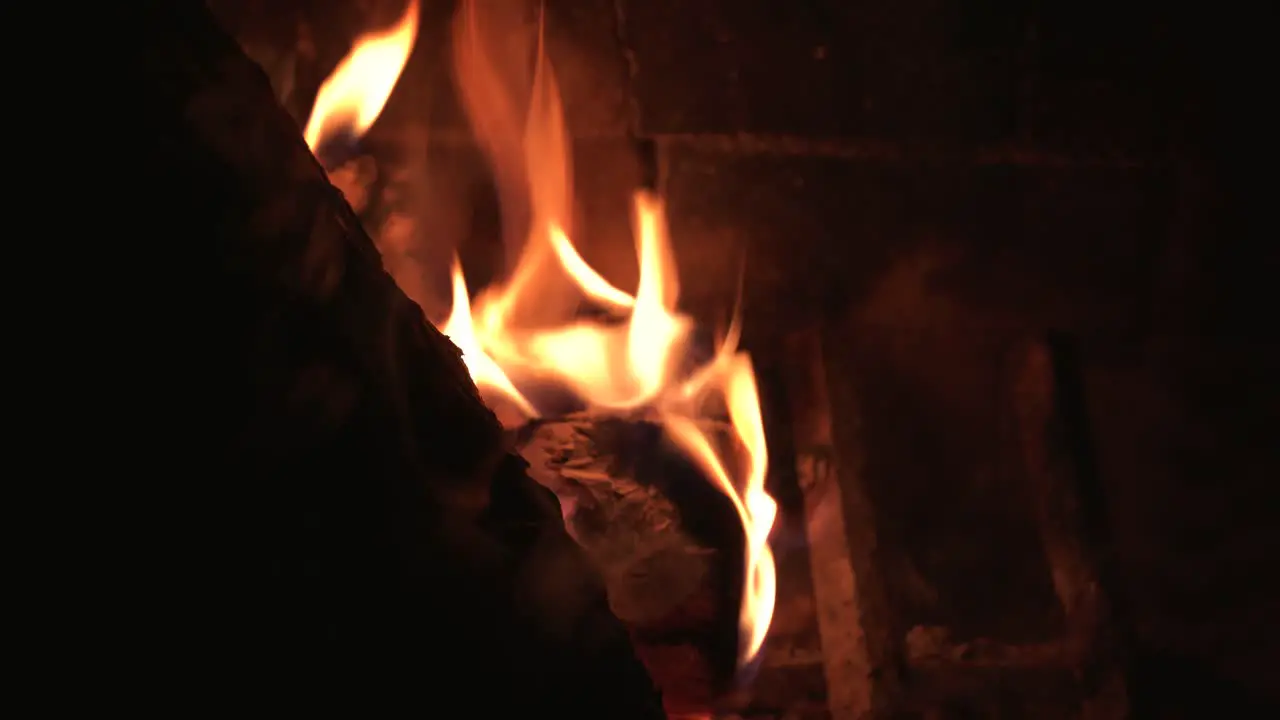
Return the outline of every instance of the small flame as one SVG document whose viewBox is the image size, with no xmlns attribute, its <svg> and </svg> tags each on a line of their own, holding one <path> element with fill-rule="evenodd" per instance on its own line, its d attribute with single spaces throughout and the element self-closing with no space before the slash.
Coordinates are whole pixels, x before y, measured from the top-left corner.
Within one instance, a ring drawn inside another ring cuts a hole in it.
<svg viewBox="0 0 1280 720">
<path fill-rule="evenodd" d="M 358 38 L 350 51 L 319 89 L 304 135 L 307 143 L 314 153 L 326 141 L 347 132 L 358 139 L 367 132 L 384 108 L 413 48 L 418 29 L 419 8 L 418 0 L 410 0 L 406 10 L 394 26 L 386 30 L 366 33 Z"/>
<path fill-rule="evenodd" d="M 500 392 L 511 401 L 527 416 L 532 417 L 538 414 L 533 407 L 516 388 L 501 368 L 483 349 L 475 333 L 465 281 L 460 262 L 455 256 L 451 269 L 452 293 L 455 300 L 450 316 L 443 326 L 442 332 L 450 338 L 462 353 L 464 363 L 477 386 L 490 388 Z"/>
<path fill-rule="evenodd" d="M 537 407 L 519 389 L 523 382 L 551 383 L 571 390 L 589 407 L 603 412 L 646 408 L 657 415 L 672 440 L 732 502 L 744 526 L 746 580 L 740 612 L 740 663 L 744 668 L 758 657 L 772 619 L 776 587 L 775 565 L 768 541 L 778 508 L 765 489 L 768 459 L 754 371 L 749 357 L 737 348 L 740 335 L 737 316 L 710 362 L 688 374 L 682 370 L 692 319 L 678 311 L 679 283 L 663 201 L 649 191 L 636 192 L 631 207 L 640 279 L 633 295 L 611 284 L 584 260 L 572 241 L 572 163 L 557 81 L 543 48 L 542 23 L 530 28 L 521 2 L 462 0 L 454 20 L 454 72 L 470 123 L 493 168 L 503 210 L 507 246 L 515 259 L 505 282 L 488 287 L 472 300 L 456 256 L 451 269 L 453 307 L 442 329 L 460 349 L 473 380 L 489 400 L 509 403 L 526 417 L 538 416 Z M 306 136 L 313 146 L 335 127 L 330 117 L 346 116 L 360 133 L 371 124 L 389 95 L 412 46 L 417 19 L 416 0 L 394 30 L 363 37 L 321 92 Z M 724 400 L 734 447 L 726 450 L 706 428 L 704 407 L 714 395 Z M 607 321 L 576 318 L 576 307 L 584 298 L 616 315 Z M 364 52 L 376 54 L 380 60 L 364 59 Z"/>
<path fill-rule="evenodd" d="M 627 311 L 635 306 L 635 297 L 615 287 L 606 280 L 580 256 L 569 238 L 559 226 L 553 225 L 550 229 L 552 246 L 561 264 L 574 279 L 589 299 L 618 311 Z"/>
<path fill-rule="evenodd" d="M 743 352 L 721 355 L 728 360 L 711 366 L 710 375 L 700 378 L 703 386 L 698 395 L 714 389 L 723 394 L 737 442 L 746 453 L 746 477 L 740 485 L 732 479 L 709 434 L 699 427 L 692 415 L 668 409 L 663 409 L 662 416 L 668 433 L 703 470 L 733 503 L 746 531 L 745 572 L 746 582 L 740 615 L 741 642 L 740 656 L 743 664 L 751 663 L 760 652 L 773 614 L 776 597 L 776 568 L 768 540 L 777 512 L 776 503 L 764 488 L 768 463 L 768 457 L 755 377 L 750 358 Z"/>
<path fill-rule="evenodd" d="M 623 326 L 589 322 L 574 322 L 558 328 L 528 334 L 526 352 L 518 358 L 544 376 L 549 375 L 571 388 L 591 406 L 616 410 L 634 409 L 652 404 L 672 381 L 672 366 L 692 322 L 675 311 L 678 287 L 667 235 L 663 204 L 649 193 L 637 193 L 633 202 L 633 226 L 637 244 L 640 268 L 640 285 L 634 297 L 612 286 L 587 265 L 565 236 L 555 247 L 555 256 L 572 283 L 587 297 L 604 301 L 616 309 L 631 308 L 629 317 Z"/>
</svg>

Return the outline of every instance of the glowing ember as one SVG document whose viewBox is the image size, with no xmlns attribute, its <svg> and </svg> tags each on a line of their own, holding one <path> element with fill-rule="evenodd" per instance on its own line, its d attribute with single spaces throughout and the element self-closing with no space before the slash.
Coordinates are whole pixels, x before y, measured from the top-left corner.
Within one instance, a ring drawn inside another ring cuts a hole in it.
<svg viewBox="0 0 1280 720">
<path fill-rule="evenodd" d="M 454 26 L 454 67 L 461 97 L 476 135 L 494 168 L 502 201 L 530 207 L 532 220 L 516 265 L 507 280 L 470 299 L 459 262 L 452 267 L 453 310 L 441 328 L 458 344 L 475 383 L 491 401 L 510 403 L 530 418 L 539 412 L 518 388 L 522 382 L 551 382 L 574 392 L 587 406 L 601 412 L 648 408 L 661 420 L 669 436 L 734 504 L 746 534 L 746 579 L 740 617 L 740 663 L 745 666 L 758 656 L 773 614 L 776 587 L 775 566 L 768 543 L 777 505 L 764 489 L 768 460 L 755 377 L 750 357 L 736 349 L 739 335 L 736 321 L 710 363 L 687 375 L 677 371 L 693 321 L 677 310 L 679 288 L 663 203 L 648 192 L 634 194 L 633 227 L 639 262 L 639 282 L 634 295 L 611 285 L 583 260 L 571 240 L 572 189 L 568 140 L 555 75 L 542 47 L 541 23 L 537 33 L 523 33 L 523 8 L 511 10 L 520 3 L 488 4 L 462 0 Z M 417 32 L 417 0 L 392 30 L 364 35 L 320 91 L 305 135 L 313 150 L 336 133 L 362 134 L 372 125 L 402 71 Z M 727 410 L 743 462 L 731 462 L 698 422 L 716 396 Z M 618 314 L 618 322 L 581 321 L 549 300 L 567 290 Z M 527 105 L 517 89 L 532 87 Z"/>
</svg>

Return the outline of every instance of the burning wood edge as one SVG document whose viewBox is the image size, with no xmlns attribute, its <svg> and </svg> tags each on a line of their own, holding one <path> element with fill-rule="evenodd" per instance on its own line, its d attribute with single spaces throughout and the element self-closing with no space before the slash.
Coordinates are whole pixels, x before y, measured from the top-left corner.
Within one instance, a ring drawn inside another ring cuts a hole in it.
<svg viewBox="0 0 1280 720">
<path fill-rule="evenodd" d="M 459 92 L 478 141 L 492 164 L 503 208 L 528 208 L 531 221 L 516 262 L 506 281 L 470 299 L 460 263 L 454 261 L 452 312 L 441 328 L 463 352 L 463 360 L 480 390 L 514 405 L 526 418 L 539 415 L 538 404 L 527 397 L 524 383 L 553 384 L 571 391 L 590 408 L 606 411 L 653 410 L 670 438 L 733 504 L 745 532 L 745 585 L 739 617 L 741 644 L 740 666 L 746 671 L 759 656 L 773 611 L 776 577 L 768 540 L 777 506 L 764 489 L 768 458 L 751 358 L 738 350 L 736 322 L 711 362 L 687 374 L 679 374 L 693 320 L 677 311 L 678 285 L 663 204 L 653 192 L 636 192 L 633 221 L 641 281 L 633 294 L 614 287 L 581 258 L 572 241 L 573 198 L 568 138 L 554 72 L 543 49 L 541 16 L 535 32 L 527 32 L 522 5 L 462 0 L 455 15 L 452 49 Z M 411 0 L 402 18 L 390 29 L 364 34 L 321 89 L 305 132 L 313 151 L 335 136 L 363 134 L 375 120 L 392 91 L 416 40 L 418 0 Z M 702 427 L 707 401 L 717 394 L 725 406 L 735 443 L 726 451 Z M 582 298 L 613 312 L 619 321 L 590 323 L 574 317 L 572 310 Z M 734 475 L 730 455 L 744 454 L 743 472 Z M 509 58 L 536 57 L 532 68 Z M 526 42 L 531 53 L 513 52 L 514 47 Z M 522 85 L 532 88 L 527 101 L 517 89 Z"/>
<path fill-rule="evenodd" d="M 371 190 L 377 178 L 377 169 L 373 159 L 367 156 L 360 156 L 337 166 L 335 169 L 327 171 L 328 179 L 341 193 L 357 214 L 363 213 L 369 204 Z"/>
</svg>

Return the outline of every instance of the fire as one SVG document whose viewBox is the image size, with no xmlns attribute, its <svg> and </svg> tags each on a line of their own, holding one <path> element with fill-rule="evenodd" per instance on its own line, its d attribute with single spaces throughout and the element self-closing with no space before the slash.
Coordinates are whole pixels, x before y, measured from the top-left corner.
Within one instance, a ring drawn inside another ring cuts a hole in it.
<svg viewBox="0 0 1280 720">
<path fill-rule="evenodd" d="M 358 137 L 367 132 L 386 104 L 414 45 L 419 25 L 419 0 L 410 0 L 405 12 L 393 27 L 384 31 L 367 33 L 358 38 L 351 50 L 319 89 L 304 135 L 308 145 L 314 152 L 324 139 L 345 133 Z"/>
<path fill-rule="evenodd" d="M 455 257 L 451 270 L 451 280 L 454 305 L 450 317 L 441 329 L 460 349 L 471 376 L 478 386 L 496 390 L 502 394 L 527 416 L 536 416 L 536 411 L 532 405 L 515 387 L 500 367 L 484 351 L 482 342 L 477 336 L 470 309 L 469 297 L 460 262 Z"/>
<path fill-rule="evenodd" d="M 732 502 L 742 521 L 746 542 L 746 581 L 740 613 L 740 663 L 745 667 L 759 655 L 773 615 L 776 589 L 775 565 L 768 541 L 777 506 L 765 489 L 768 459 L 754 370 L 749 356 L 737 348 L 739 334 L 736 319 L 710 363 L 689 373 L 683 365 L 693 320 L 678 310 L 679 282 L 662 200 L 644 190 L 634 193 L 632 221 L 640 278 L 634 294 L 618 288 L 601 276 L 580 256 L 572 240 L 572 188 L 570 146 L 554 72 L 542 46 L 541 22 L 530 32 L 519 4 L 462 0 L 455 20 L 453 40 L 454 73 L 473 131 L 493 166 L 503 208 L 526 207 L 530 221 L 524 236 L 515 238 L 519 252 L 506 280 L 470 298 L 460 263 L 455 259 L 451 270 L 453 306 L 441 329 L 458 345 L 474 381 L 491 402 L 508 403 L 530 418 L 539 410 L 519 388 L 526 383 L 553 384 L 571 391 L 587 406 L 602 412 L 645 411 L 659 418 L 671 439 Z M 306 139 L 314 150 L 335 132 L 364 132 L 373 123 L 402 70 L 416 35 L 417 5 L 413 0 L 401 21 L 391 31 L 363 36 L 322 89 L 307 127 Z M 707 407 L 718 398 L 727 412 L 735 447 L 727 450 L 706 429 Z M 612 313 L 608 320 L 576 319 L 576 305 L 584 300 Z"/>
</svg>

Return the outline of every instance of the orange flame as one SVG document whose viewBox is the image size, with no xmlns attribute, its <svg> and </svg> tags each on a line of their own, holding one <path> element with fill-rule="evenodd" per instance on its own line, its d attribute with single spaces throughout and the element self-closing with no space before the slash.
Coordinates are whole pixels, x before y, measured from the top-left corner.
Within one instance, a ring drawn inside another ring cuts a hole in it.
<svg viewBox="0 0 1280 720">
<path fill-rule="evenodd" d="M 568 389 L 590 407 L 602 412 L 647 409 L 659 417 L 671 439 L 732 502 L 742 521 L 746 540 L 746 581 L 740 613 L 740 664 L 747 665 L 759 655 L 773 615 L 776 587 L 775 565 L 768 541 L 778 508 L 764 488 L 769 460 L 751 358 L 736 348 L 740 335 L 736 318 L 711 362 L 689 374 L 680 373 L 692 319 L 678 311 L 679 284 L 663 202 L 650 192 L 636 192 L 631 207 L 640 278 L 634 294 L 609 283 L 582 258 L 572 240 L 572 187 L 570 146 L 554 71 L 543 49 L 542 22 L 530 26 L 520 3 L 462 0 L 454 23 L 454 69 L 462 101 L 478 141 L 493 167 L 506 219 L 526 216 L 530 222 L 507 241 L 517 257 L 505 281 L 487 288 L 473 300 L 468 293 L 462 269 L 456 258 L 451 269 L 453 306 L 441 329 L 458 345 L 475 383 L 492 403 L 508 403 L 530 418 L 539 412 L 519 388 L 523 382 L 550 382 Z M 336 107 L 355 117 L 357 132 L 369 126 L 386 100 L 412 46 L 417 4 L 412 4 L 396 29 L 363 38 L 325 87 L 344 88 L 341 101 L 318 99 L 312 120 L 323 128 Z M 736 446 L 727 453 L 706 429 L 704 407 L 713 395 L 722 398 Z M 340 77 L 368 44 L 386 43 L 378 62 L 365 59 L 360 82 Z M 585 299 L 616 314 L 609 322 L 575 319 L 576 304 Z M 728 462 L 737 453 L 742 462 Z"/>
<path fill-rule="evenodd" d="M 304 131 L 304 138 L 314 153 L 326 139 L 348 132 L 358 138 L 367 132 L 382 111 L 408 59 L 417 35 L 419 12 L 418 0 L 410 0 L 404 13 L 394 26 L 384 31 L 367 33 L 358 38 L 350 51 L 319 89 L 309 120 Z"/>
<path fill-rule="evenodd" d="M 527 416 L 534 416 L 538 413 L 516 388 L 500 367 L 484 351 L 474 327 L 465 280 L 460 263 L 455 256 L 451 270 L 452 288 L 454 304 L 449 318 L 442 327 L 442 332 L 449 337 L 461 351 L 470 375 L 478 386 L 497 390 L 512 402 Z"/>
<path fill-rule="evenodd" d="M 728 360 L 715 366 L 711 377 L 705 379 L 707 390 L 714 388 L 723 393 L 735 436 L 747 456 L 745 477 L 739 486 L 730 475 L 707 433 L 698 426 L 693 416 L 669 409 L 662 410 L 662 417 L 669 434 L 732 501 L 746 530 L 746 582 L 740 617 L 742 636 L 741 660 L 745 664 L 754 659 L 761 650 L 772 616 L 776 599 L 776 568 L 768 541 L 777 513 L 776 503 L 764 488 L 767 470 L 768 457 L 754 373 L 750 359 L 744 352 L 722 356 Z"/>
</svg>

